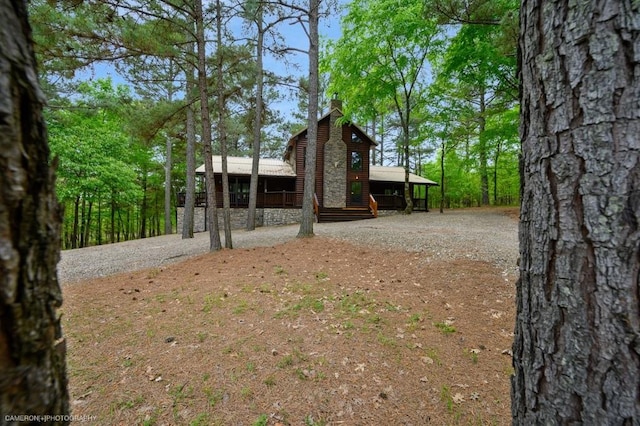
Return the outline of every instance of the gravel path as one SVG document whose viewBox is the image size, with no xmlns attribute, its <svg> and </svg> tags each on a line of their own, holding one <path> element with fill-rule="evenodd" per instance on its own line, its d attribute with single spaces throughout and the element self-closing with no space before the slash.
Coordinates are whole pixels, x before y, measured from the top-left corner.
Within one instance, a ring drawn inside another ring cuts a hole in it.
<svg viewBox="0 0 640 426">
<path fill-rule="evenodd" d="M 314 231 L 316 235 L 347 240 L 354 243 L 424 253 L 424 260 L 462 258 L 492 262 L 506 273 L 515 273 L 518 254 L 518 222 L 497 210 L 484 209 L 449 210 L 442 214 L 435 212 L 388 216 L 375 219 L 353 222 L 314 224 Z M 58 268 L 59 277 L 62 284 L 123 272 L 156 267 L 179 261 L 208 251 L 209 241 L 208 233 L 197 233 L 193 239 L 184 240 L 178 235 L 170 235 L 79 249 L 62 251 Z M 299 229 L 298 225 L 259 228 L 250 233 L 243 230 L 233 231 L 234 248 L 276 245 L 294 239 Z"/>
</svg>

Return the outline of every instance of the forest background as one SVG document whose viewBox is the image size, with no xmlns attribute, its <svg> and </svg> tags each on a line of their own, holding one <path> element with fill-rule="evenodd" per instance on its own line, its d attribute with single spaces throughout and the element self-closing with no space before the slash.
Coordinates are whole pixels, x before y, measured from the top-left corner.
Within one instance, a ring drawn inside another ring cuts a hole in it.
<svg viewBox="0 0 640 426">
<path fill-rule="evenodd" d="M 51 148 L 57 162 L 57 194 L 64 207 L 63 248 L 74 248 L 176 232 L 175 194 L 185 191 L 195 165 L 204 162 L 202 124 L 198 112 L 202 92 L 196 90 L 197 51 L 195 26 L 197 9 L 182 1 L 93 0 L 81 2 L 36 0 L 29 3 L 41 81 L 48 100 L 46 115 Z M 326 32 L 320 46 L 319 114 L 327 113 L 328 100 L 335 92 L 344 102 L 346 118 L 360 125 L 379 143 L 372 158 L 375 164 L 404 166 L 441 184 L 429 193 L 430 209 L 488 205 L 516 205 L 519 200 L 519 153 L 516 60 L 518 4 L 511 0 L 462 2 L 455 0 L 356 0 L 349 2 L 320 1 L 320 21 Z M 211 128 L 213 154 L 250 157 L 256 152 L 261 158 L 280 158 L 289 136 L 307 125 L 306 113 L 309 89 L 305 60 L 308 30 L 308 5 L 294 2 L 227 1 L 217 0 L 203 6 L 201 17 L 205 31 L 208 99 L 217 120 Z M 111 69 L 116 81 L 98 70 Z M 189 154 L 189 138 L 197 149 Z"/>
</svg>

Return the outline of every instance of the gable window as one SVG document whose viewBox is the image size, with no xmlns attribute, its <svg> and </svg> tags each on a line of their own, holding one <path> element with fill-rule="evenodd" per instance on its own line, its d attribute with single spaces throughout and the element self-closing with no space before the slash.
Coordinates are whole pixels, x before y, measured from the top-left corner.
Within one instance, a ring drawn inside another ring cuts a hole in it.
<svg viewBox="0 0 640 426">
<path fill-rule="evenodd" d="M 352 133 L 352 142 L 355 143 L 362 143 L 362 139 L 360 139 L 360 138 L 356 133 Z"/>
<path fill-rule="evenodd" d="M 354 171 L 362 171 L 362 153 L 354 151 L 352 152 L 351 153 L 351 170 Z"/>
</svg>

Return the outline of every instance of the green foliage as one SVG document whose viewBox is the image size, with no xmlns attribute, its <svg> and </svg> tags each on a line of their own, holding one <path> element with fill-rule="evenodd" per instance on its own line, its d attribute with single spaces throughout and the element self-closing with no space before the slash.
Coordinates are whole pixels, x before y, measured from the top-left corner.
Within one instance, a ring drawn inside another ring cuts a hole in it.
<svg viewBox="0 0 640 426">
<path fill-rule="evenodd" d="M 78 85 L 79 97 L 65 103 L 65 107 L 47 110 L 47 118 L 52 156 L 57 158 L 57 194 L 65 208 L 63 231 L 64 247 L 81 247 L 122 237 L 127 240 L 141 231 L 131 222 L 148 212 L 141 211 L 141 204 L 155 192 L 160 194 L 162 186 L 162 169 L 154 152 L 145 140 L 133 138 L 127 127 L 131 109 L 136 107 L 126 86 L 114 87 L 110 79 L 100 79 L 90 83 L 82 83 Z"/>
</svg>

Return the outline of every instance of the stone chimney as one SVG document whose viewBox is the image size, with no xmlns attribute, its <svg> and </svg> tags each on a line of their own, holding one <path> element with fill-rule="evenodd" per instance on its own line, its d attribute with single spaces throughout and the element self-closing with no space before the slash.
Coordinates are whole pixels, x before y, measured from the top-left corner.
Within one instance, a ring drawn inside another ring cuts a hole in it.
<svg viewBox="0 0 640 426">
<path fill-rule="evenodd" d="M 337 93 L 330 102 L 329 129 L 329 140 L 324 144 L 323 190 L 324 194 L 323 201 L 323 207 L 334 207 L 342 208 L 346 206 L 346 162 L 347 158 L 346 145 L 342 139 L 342 126 L 337 124 L 337 120 L 343 115 L 341 111 L 342 107 L 342 101 L 337 98 Z"/>
<path fill-rule="evenodd" d="M 334 110 L 335 109 L 342 110 L 342 100 L 338 99 L 334 97 L 330 100 L 330 104 L 329 108 L 330 112 Z"/>
</svg>

